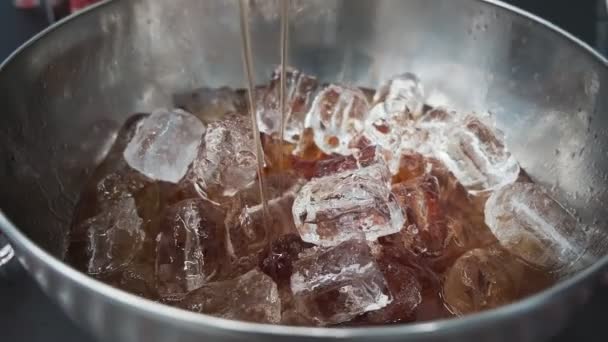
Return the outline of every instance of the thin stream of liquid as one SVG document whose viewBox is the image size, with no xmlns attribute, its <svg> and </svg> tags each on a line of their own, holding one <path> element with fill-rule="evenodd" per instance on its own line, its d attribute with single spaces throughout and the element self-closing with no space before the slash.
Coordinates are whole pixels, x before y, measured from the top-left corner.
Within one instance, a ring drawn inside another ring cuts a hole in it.
<svg viewBox="0 0 608 342">
<path fill-rule="evenodd" d="M 263 170 L 264 164 L 264 155 L 257 121 L 254 94 L 253 69 L 253 63 L 249 25 L 248 0 L 240 0 L 239 4 L 240 24 L 242 41 L 243 61 L 245 73 L 247 81 L 247 91 L 250 115 L 251 116 L 257 163 L 258 182 L 264 217 L 264 225 L 269 228 L 269 215 Z"/>
<path fill-rule="evenodd" d="M 285 126 L 286 121 L 289 119 L 285 107 L 286 103 L 286 71 L 287 61 L 288 39 L 289 17 L 289 0 L 284 0 L 280 2 L 281 4 L 281 10 L 280 14 L 281 18 L 280 53 L 281 72 L 280 79 L 280 111 L 281 115 L 279 136 L 281 144 L 283 143 Z M 284 157 L 281 152 L 279 159 L 279 163 L 282 171 L 284 163 L 283 161 Z"/>
</svg>

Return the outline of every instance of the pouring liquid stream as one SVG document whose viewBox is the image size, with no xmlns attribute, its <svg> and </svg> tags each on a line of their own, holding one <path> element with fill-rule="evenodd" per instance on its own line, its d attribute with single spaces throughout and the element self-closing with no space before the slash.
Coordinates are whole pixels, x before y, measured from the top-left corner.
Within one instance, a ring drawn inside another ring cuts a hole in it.
<svg viewBox="0 0 608 342">
<path fill-rule="evenodd" d="M 246 85 L 250 112 L 253 127 L 256 156 L 258 167 L 258 183 L 264 214 L 264 222 L 267 227 L 270 220 L 267 202 L 267 194 L 263 171 L 264 163 L 264 153 L 260 137 L 259 128 L 257 122 L 254 81 L 253 78 L 253 62 L 251 42 L 249 26 L 249 6 L 247 0 L 239 1 L 240 20 L 242 41 L 243 59 L 245 74 L 247 81 Z M 286 108 L 286 73 L 288 42 L 289 12 L 289 1 L 280 1 L 280 21 L 281 25 L 280 34 L 280 78 L 279 101 L 280 120 L 279 139 L 279 143 L 282 144 L 285 130 L 285 124 L 288 119 L 288 114 Z M 281 153 L 279 163 L 281 170 L 284 165 L 284 157 Z M 282 183 L 286 182 L 282 179 Z"/>
<path fill-rule="evenodd" d="M 247 0 L 239 0 L 239 13 L 242 42 L 243 64 L 247 82 L 246 83 L 249 106 L 248 106 L 251 118 L 255 146 L 255 150 L 257 165 L 258 183 L 261 201 L 263 206 L 264 226 L 269 227 L 269 215 L 263 169 L 265 164 L 264 155 L 257 121 L 255 95 L 254 94 L 253 67 L 253 63 L 250 34 L 249 25 L 249 5 Z"/>
</svg>

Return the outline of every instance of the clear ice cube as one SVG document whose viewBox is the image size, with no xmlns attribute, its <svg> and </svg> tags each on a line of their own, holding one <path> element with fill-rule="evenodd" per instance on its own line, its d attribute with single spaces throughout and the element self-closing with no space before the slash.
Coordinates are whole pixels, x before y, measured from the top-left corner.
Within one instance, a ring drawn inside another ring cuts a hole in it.
<svg viewBox="0 0 608 342">
<path fill-rule="evenodd" d="M 393 299 L 391 303 L 381 309 L 369 312 L 364 317 L 365 321 L 376 324 L 383 324 L 413 321 L 416 310 L 422 301 L 422 294 L 423 288 L 419 277 L 421 272 L 417 270 L 418 266 L 412 266 L 408 265 L 409 261 L 405 265 L 401 260 L 384 255 L 376 258 L 376 261 L 387 283 L 388 287 Z"/>
<path fill-rule="evenodd" d="M 364 238 L 372 241 L 381 236 L 392 234 L 401 230 L 404 223 L 404 217 L 400 207 L 390 190 L 390 174 L 386 165 L 381 162 L 361 169 L 347 171 L 333 175 L 314 179 L 302 187 L 295 200 L 292 209 L 294 222 L 303 240 L 321 246 L 332 246 L 353 238 Z"/>
<path fill-rule="evenodd" d="M 123 155 L 128 164 L 134 169 L 152 179 L 174 183 L 178 182 L 186 173 L 189 166 L 196 157 L 202 137 L 205 132 L 205 128 L 201 121 L 193 115 L 179 109 L 169 110 L 162 109 L 154 112 L 143 120 L 141 125 L 127 146 Z"/>
<path fill-rule="evenodd" d="M 271 277 L 277 284 L 281 285 L 289 282 L 291 276 L 293 271 L 293 263 L 298 260 L 299 255 L 305 250 L 314 246 L 314 245 L 304 242 L 299 235 L 291 233 L 280 237 L 271 244 L 271 246 L 260 255 L 260 267 L 263 272 Z"/>
<path fill-rule="evenodd" d="M 257 162 L 251 121 L 249 117 L 238 114 L 229 114 L 220 120 L 213 122 L 208 125 L 203 144 L 187 175 L 183 180 L 184 186 L 195 187 L 202 197 L 214 198 L 218 196 L 234 196 L 238 191 L 251 185 L 255 182 L 257 175 Z"/>
<path fill-rule="evenodd" d="M 460 256 L 446 274 L 443 287 L 444 299 L 453 313 L 460 315 L 497 307 L 512 302 L 520 296 L 520 284 L 525 281 L 523 265 L 508 259 L 505 253 L 494 247 L 480 249 L 473 249 Z"/>
<path fill-rule="evenodd" d="M 307 113 L 310 108 L 313 94 L 317 87 L 317 81 L 315 77 L 307 75 L 290 67 L 286 67 L 285 94 L 285 122 L 284 139 L 291 143 L 297 143 L 303 132 L 305 118 Z M 260 131 L 269 135 L 278 134 L 280 130 L 281 115 L 280 108 L 280 83 L 281 71 L 279 66 L 273 73 L 271 81 L 267 89 L 258 98 L 258 104 L 256 108 L 257 114 L 257 118 Z"/>
<path fill-rule="evenodd" d="M 208 314 L 228 319 L 264 323 L 279 323 L 281 319 L 281 304 L 276 283 L 268 276 L 257 269 L 254 269 L 244 274 L 231 280 L 209 283 L 198 289 L 191 292 L 182 300 L 177 303 L 179 307 L 200 313 Z"/>
<path fill-rule="evenodd" d="M 374 96 L 374 104 L 381 104 L 383 110 L 388 114 L 400 114 L 413 117 L 414 118 L 419 117 L 422 113 L 424 102 L 424 91 L 421 83 L 416 75 L 409 73 L 405 73 L 393 77 L 379 88 Z"/>
<path fill-rule="evenodd" d="M 363 130 L 364 124 L 369 108 L 369 104 L 363 92 L 360 89 L 333 84 L 328 86 L 318 93 L 306 117 L 305 127 L 309 127 L 313 129 L 314 141 L 320 150 L 328 154 L 335 153 L 346 155 L 350 154 L 351 152 L 348 146 L 352 139 L 359 134 Z"/>
<path fill-rule="evenodd" d="M 557 271 L 574 263 L 585 251 L 589 242 L 589 238 L 586 232 L 573 216 L 564 209 L 559 203 L 549 196 L 541 186 L 531 183 L 513 183 L 502 188 L 493 193 L 487 201 L 485 207 L 485 221 L 502 246 L 512 253 L 532 265 L 551 271 Z"/>
<path fill-rule="evenodd" d="M 336 324 L 348 321 L 361 314 L 366 312 L 380 309 L 388 305 L 391 301 L 390 293 L 385 280 L 374 260 L 369 248 L 364 241 L 350 240 L 328 249 L 316 248 L 300 258 L 293 266 L 294 272 L 291 278 L 291 289 L 296 299 L 297 306 L 312 319 L 322 325 Z"/>
<path fill-rule="evenodd" d="M 87 273 L 94 275 L 110 273 L 121 269 L 130 264 L 141 248 L 146 235 L 142 227 L 143 221 L 138 215 L 135 201 L 131 196 L 117 201 L 97 215 L 82 222 L 79 230 L 86 231 L 87 237 L 87 254 L 88 258 Z"/>
<path fill-rule="evenodd" d="M 291 214 L 291 210 L 296 193 L 302 185 L 299 181 L 278 197 L 268 200 L 267 205 L 269 217 L 264 218 L 264 212 L 262 204 L 257 204 L 253 206 L 242 205 L 243 203 L 239 201 L 235 201 L 234 208 L 237 212 L 229 214 L 226 220 L 227 238 L 227 245 L 230 255 L 235 258 L 247 257 L 259 253 L 263 248 L 282 235 L 296 232 Z"/>
<path fill-rule="evenodd" d="M 435 154 L 469 191 L 475 192 L 495 190 L 507 184 L 513 183 L 518 177 L 520 172 L 519 164 L 505 147 L 504 140 L 499 131 L 494 131 L 477 117 L 467 116 L 460 125 L 455 125 L 448 130 L 441 146 L 435 149 Z"/>
<path fill-rule="evenodd" d="M 161 223 L 160 232 L 156 239 L 156 283 L 160 297 L 168 299 L 173 299 L 182 297 L 187 293 L 200 287 L 214 278 L 219 271 L 225 255 L 225 249 L 223 240 L 225 214 L 218 206 L 202 199 L 185 200 L 165 209 Z"/>
<path fill-rule="evenodd" d="M 405 182 L 392 185 L 392 192 L 403 210 L 406 214 L 406 223 L 404 229 L 395 235 L 386 238 L 400 240 L 402 247 L 413 251 L 418 254 L 431 255 L 437 255 L 441 253 L 446 246 L 447 233 L 444 218 L 445 211 L 442 204 L 439 199 L 440 193 L 439 183 L 436 177 L 427 174 L 420 177 Z"/>
<path fill-rule="evenodd" d="M 345 156 L 339 155 L 335 155 L 330 158 L 317 161 L 314 166 L 312 176 L 317 178 L 339 173 L 346 171 L 353 170 L 369 166 L 376 163 L 381 162 L 381 151 L 375 146 L 369 146 L 359 150 L 354 151 L 352 155 Z"/>
</svg>

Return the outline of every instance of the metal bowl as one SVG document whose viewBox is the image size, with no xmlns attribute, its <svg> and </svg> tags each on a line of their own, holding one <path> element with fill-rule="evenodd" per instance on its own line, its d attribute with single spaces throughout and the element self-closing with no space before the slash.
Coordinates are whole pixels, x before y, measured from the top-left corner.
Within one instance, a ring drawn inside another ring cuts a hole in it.
<svg viewBox="0 0 608 342">
<path fill-rule="evenodd" d="M 244 86 L 236 0 L 114 1 L 103 2 L 46 30 L 19 49 L 0 67 L 0 209 L 0 228 L 11 241 L 18 259 L 73 320 L 104 340 L 186 341 L 215 340 L 221 341 L 270 340 L 310 341 L 336 339 L 390 341 L 460 340 L 537 341 L 556 333 L 576 308 L 585 303 L 597 276 L 607 264 L 608 231 L 602 219 L 608 215 L 607 149 L 608 143 L 608 63 L 584 44 L 549 23 L 497 1 L 465 0 L 319 0 L 297 1 L 293 8 L 289 64 L 323 79 L 373 87 L 393 74 L 410 70 L 419 76 L 434 101 L 445 102 L 455 109 L 493 113 L 513 153 L 533 179 L 545 185 L 594 231 L 593 241 L 581 263 L 581 270 L 541 293 L 511 305 L 456 319 L 417 324 L 366 328 L 300 328 L 236 322 L 178 310 L 122 292 L 79 273 L 61 261 L 66 247 L 67 229 L 77 195 L 88 173 L 103 156 L 121 122 L 131 113 L 172 105 L 173 94 L 201 86 Z M 259 0 L 255 6 L 270 9 L 254 11 L 251 20 L 257 81 L 265 80 L 278 62 L 279 21 L 272 5 Z"/>
</svg>

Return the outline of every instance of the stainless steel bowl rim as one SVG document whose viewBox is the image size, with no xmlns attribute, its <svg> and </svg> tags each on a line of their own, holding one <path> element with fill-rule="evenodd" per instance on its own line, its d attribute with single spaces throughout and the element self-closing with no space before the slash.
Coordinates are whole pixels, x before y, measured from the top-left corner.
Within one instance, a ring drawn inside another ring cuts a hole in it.
<svg viewBox="0 0 608 342">
<path fill-rule="evenodd" d="M 454 330 L 470 329 L 529 310 L 550 300 L 567 289 L 575 286 L 584 279 L 598 273 L 604 269 L 608 269 L 608 254 L 589 267 L 566 279 L 546 290 L 514 303 L 490 310 L 457 318 L 446 319 L 420 323 L 371 327 L 328 328 L 314 327 L 299 327 L 253 323 L 223 319 L 212 316 L 190 312 L 165 305 L 119 290 L 94 279 L 76 270 L 36 245 L 33 241 L 24 235 L 0 210 L 0 226 L 15 246 L 19 249 L 28 250 L 33 255 L 42 260 L 46 260 L 47 264 L 61 274 L 74 281 L 90 288 L 125 305 L 136 307 L 146 315 L 159 315 L 166 319 L 178 320 L 188 324 L 198 324 L 228 331 L 295 337 L 358 338 L 403 335 L 423 335 L 432 333 L 440 330 L 445 333 Z M 549 22 L 526 11 L 497 0 L 476 0 L 498 7 L 504 8 L 544 26 L 564 36 L 572 43 L 577 45 L 608 68 L 608 60 L 584 42 Z M 12 53 L 0 66 L 0 72 L 23 51 L 57 27 L 77 16 L 83 16 L 115 0 L 103 0 L 78 13 L 61 20 L 37 34 Z"/>
</svg>

